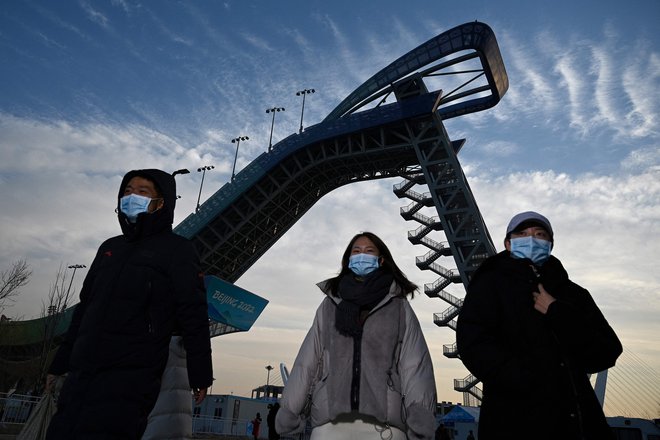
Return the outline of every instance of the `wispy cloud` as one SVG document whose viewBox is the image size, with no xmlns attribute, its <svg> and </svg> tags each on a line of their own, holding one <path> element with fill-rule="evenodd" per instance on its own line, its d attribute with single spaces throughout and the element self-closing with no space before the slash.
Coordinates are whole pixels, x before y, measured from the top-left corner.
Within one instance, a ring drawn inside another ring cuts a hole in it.
<svg viewBox="0 0 660 440">
<path fill-rule="evenodd" d="M 559 85 L 563 86 L 567 94 L 568 102 L 568 110 L 570 122 L 570 126 L 578 130 L 580 134 L 585 135 L 589 130 L 589 120 L 585 116 L 584 112 L 588 102 L 586 98 L 585 81 L 584 77 L 575 65 L 576 61 L 572 55 L 568 54 L 560 57 L 557 61 L 555 66 L 555 70 L 559 75 L 561 79 Z"/>
<path fill-rule="evenodd" d="M 131 12 L 131 5 L 125 0 L 111 0 L 111 4 L 119 7 L 127 14 Z"/>
<path fill-rule="evenodd" d="M 158 29 L 168 40 L 178 44 L 182 44 L 188 48 L 192 48 L 196 45 L 193 39 L 185 36 L 175 31 L 169 26 L 156 14 L 152 10 L 145 9 L 145 12 L 154 23 Z"/>
<path fill-rule="evenodd" d="M 15 36 L 0 34 L 0 41 L 3 46 L 11 48 L 16 53 L 27 59 L 38 60 L 42 63 L 46 64 L 47 62 L 44 57 L 39 54 L 24 50 L 21 46 L 26 42 L 21 40 L 25 38 L 28 42 L 35 41 L 40 45 L 44 45 L 47 49 L 64 49 L 66 46 L 56 38 L 50 35 L 32 23 L 27 22 L 18 17 L 8 17 L 13 24 L 19 27 L 25 34 L 17 40 Z"/>
<path fill-rule="evenodd" d="M 592 52 L 594 63 L 593 68 L 596 76 L 595 91 L 594 95 L 598 112 L 596 117 L 605 125 L 616 124 L 620 119 L 616 109 L 615 92 L 616 82 L 614 61 L 608 54 L 607 50 L 602 47 L 593 47 Z"/>
<path fill-rule="evenodd" d="M 77 26 L 66 20 L 59 15 L 54 11 L 48 9 L 37 4 L 32 4 L 32 6 L 38 14 L 46 19 L 50 22 L 63 29 L 76 35 L 86 42 L 90 42 L 91 38 L 88 34 L 84 32 Z"/>
<path fill-rule="evenodd" d="M 250 45 L 258 50 L 266 52 L 271 52 L 274 50 L 273 48 L 266 39 L 260 37 L 256 34 L 247 32 L 240 32 L 240 34 L 246 42 L 248 42 Z"/>
<path fill-rule="evenodd" d="M 660 146 L 656 145 L 657 146 L 641 148 L 631 151 L 627 158 L 622 163 L 622 167 L 633 172 L 638 172 L 641 170 L 645 170 L 656 171 L 660 170 Z"/>
<path fill-rule="evenodd" d="M 354 48 L 346 34 L 329 16 L 325 15 L 315 14 L 314 19 L 323 27 L 329 31 L 333 45 L 337 49 L 336 53 L 339 57 L 333 56 L 339 62 L 333 70 L 341 70 L 346 79 L 359 81 L 364 79 L 363 77 L 364 65 L 366 60 L 355 53 Z M 353 66 L 353 69 L 345 69 L 344 66 Z"/>
<path fill-rule="evenodd" d="M 645 51 L 638 53 L 642 62 L 629 65 L 623 69 L 623 83 L 625 91 L 630 101 L 631 108 L 625 116 L 625 120 L 632 128 L 630 134 L 637 137 L 652 135 L 656 136 L 660 133 L 658 117 L 660 106 L 660 53 L 653 51 L 649 53 Z"/>
<path fill-rule="evenodd" d="M 93 22 L 97 24 L 106 29 L 109 27 L 109 20 L 106 15 L 101 12 L 97 9 L 92 6 L 88 1 L 81 0 L 79 4 L 86 13 L 89 19 Z"/>
<path fill-rule="evenodd" d="M 117 126 L 101 124 L 86 124 L 78 127 L 67 121 L 43 122 L 28 120 L 0 114 L 0 126 L 3 132 L 1 140 L 0 159 L 0 171 L 7 172 L 20 169 L 26 172 L 40 172 L 50 169 L 66 169 L 72 172 L 83 172 L 90 169 L 102 174 L 120 172 L 132 162 L 143 162 L 158 156 L 158 162 L 161 166 L 175 159 L 183 153 L 183 148 L 171 138 L 142 126 Z M 92 157 L 86 157 L 93 151 Z"/>
<path fill-rule="evenodd" d="M 492 141 L 484 144 L 481 149 L 491 156 L 508 157 L 516 154 L 520 149 L 516 143 L 511 141 Z"/>
<path fill-rule="evenodd" d="M 552 113 L 558 110 L 560 100 L 559 99 L 556 81 L 547 76 L 547 67 L 543 57 L 539 56 L 538 49 L 533 40 L 526 43 L 518 38 L 509 31 L 503 31 L 500 36 L 502 50 L 505 51 L 504 56 L 507 71 L 510 77 L 510 86 L 503 106 L 507 108 L 505 120 L 514 118 L 522 112 L 533 117 Z"/>
</svg>

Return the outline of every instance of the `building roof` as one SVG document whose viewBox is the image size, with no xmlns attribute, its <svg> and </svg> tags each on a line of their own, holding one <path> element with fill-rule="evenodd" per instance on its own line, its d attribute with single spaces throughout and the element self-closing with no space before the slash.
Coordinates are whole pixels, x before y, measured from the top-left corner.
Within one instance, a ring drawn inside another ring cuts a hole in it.
<svg viewBox="0 0 660 440">
<path fill-rule="evenodd" d="M 441 418 L 441 422 L 473 422 L 477 423 L 479 419 L 480 408 L 476 407 L 469 407 L 457 405 L 443 417 Z"/>
</svg>

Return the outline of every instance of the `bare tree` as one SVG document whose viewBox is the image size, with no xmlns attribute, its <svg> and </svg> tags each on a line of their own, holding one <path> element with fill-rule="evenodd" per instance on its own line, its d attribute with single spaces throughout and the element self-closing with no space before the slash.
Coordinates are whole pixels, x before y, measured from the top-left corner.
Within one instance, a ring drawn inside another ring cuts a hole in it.
<svg viewBox="0 0 660 440">
<path fill-rule="evenodd" d="M 11 306 L 20 292 L 20 288 L 24 286 L 28 283 L 32 273 L 26 260 L 22 258 L 12 263 L 11 268 L 7 270 L 3 270 L 0 274 L 0 331 L 4 339 L 6 335 L 4 333 L 11 324 L 12 319 L 6 318 L 3 313 L 4 309 Z M 0 357 L 4 358 L 12 349 L 4 346 L 0 352 Z M 3 386 L 7 385 L 7 375 L 4 369 L 2 371 L 3 378 L 0 382 Z"/>
<path fill-rule="evenodd" d="M 70 303 L 73 292 L 71 290 L 73 279 L 73 275 L 69 278 L 66 271 L 66 267 L 61 265 L 56 274 L 55 281 L 50 287 L 48 297 L 42 303 L 41 317 L 44 318 L 43 337 L 43 343 L 41 351 L 39 373 L 36 383 L 43 383 L 55 349 L 58 344 L 54 341 L 58 336 L 57 330 L 65 316 L 65 312 Z"/>
<path fill-rule="evenodd" d="M 7 303 L 13 303 L 15 298 L 20 292 L 20 288 L 26 285 L 29 281 L 32 271 L 25 259 L 21 259 L 12 263 L 12 267 L 10 269 L 3 271 L 0 275 L 0 312 L 10 305 Z"/>
<path fill-rule="evenodd" d="M 57 314 L 64 311 L 70 303 L 72 293 L 71 290 L 73 278 L 68 279 L 65 266 L 60 265 L 53 284 L 50 287 L 48 295 L 45 302 L 42 299 L 42 305 L 41 316 L 44 317 Z M 67 286 L 67 280 L 69 281 Z"/>
</svg>

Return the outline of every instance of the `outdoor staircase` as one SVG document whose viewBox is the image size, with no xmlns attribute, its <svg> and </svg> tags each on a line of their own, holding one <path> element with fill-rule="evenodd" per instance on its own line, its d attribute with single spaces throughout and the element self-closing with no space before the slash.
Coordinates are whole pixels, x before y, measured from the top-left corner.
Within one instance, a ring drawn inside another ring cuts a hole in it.
<svg viewBox="0 0 660 440">
<path fill-rule="evenodd" d="M 463 379 L 454 379 L 454 388 L 456 391 L 463 392 L 464 396 L 468 395 L 472 397 L 471 401 L 467 403 L 464 402 L 464 405 L 469 406 L 477 406 L 477 402 L 481 402 L 483 395 L 482 390 L 475 385 L 480 381 L 473 375 L 471 374 Z"/>
<path fill-rule="evenodd" d="M 408 239 L 412 244 L 424 246 L 427 250 L 426 254 L 416 257 L 416 266 L 421 270 L 428 270 L 438 275 L 436 281 L 424 285 L 424 293 L 431 298 L 439 298 L 450 306 L 442 312 L 433 314 L 433 320 L 436 325 L 456 330 L 458 316 L 463 304 L 463 298 L 458 298 L 445 289 L 452 284 L 467 286 L 474 272 L 484 260 L 496 252 L 456 155 L 466 140 L 450 141 L 441 120 L 437 117 L 432 124 L 420 123 L 410 140 L 419 161 L 419 169 L 413 173 L 401 174 L 404 180 L 393 186 L 393 192 L 398 198 L 411 200 L 409 204 L 400 208 L 400 215 L 407 221 L 414 221 L 420 224 L 417 228 L 408 232 Z M 464 404 L 477 405 L 481 398 L 481 391 L 476 385 L 479 381 L 471 375 L 467 378 L 454 381 L 454 389 L 463 393 Z M 455 343 L 443 346 L 443 355 L 449 358 L 459 358 Z M 423 208 L 434 207 L 438 216 L 425 215 Z M 448 269 L 439 263 L 445 261 L 452 261 L 456 268 Z M 446 241 L 439 241 L 433 238 L 434 233 L 442 232 Z M 418 192 L 416 185 L 425 186 L 429 192 Z"/>
<path fill-rule="evenodd" d="M 400 210 L 401 215 L 406 221 L 417 221 L 421 225 L 416 229 L 408 232 L 408 240 L 415 245 L 422 245 L 429 249 L 426 254 L 416 257 L 416 265 L 421 270 L 429 270 L 440 276 L 435 282 L 424 285 L 424 293 L 431 298 L 440 298 L 451 306 L 442 313 L 434 313 L 434 323 L 439 326 L 446 326 L 455 330 L 456 322 L 455 318 L 459 312 L 463 299 L 458 298 L 443 289 L 453 283 L 461 283 L 460 274 L 456 271 L 445 268 L 436 262 L 442 256 L 448 257 L 453 254 L 447 242 L 442 243 L 427 236 L 433 232 L 442 230 L 442 225 L 438 216 L 430 217 L 419 212 L 422 208 L 435 206 L 430 193 L 422 193 L 411 190 L 416 184 L 424 184 L 424 177 L 421 173 L 416 175 L 408 176 L 400 183 L 394 186 L 393 191 L 397 197 L 411 199 L 411 203 Z"/>
<path fill-rule="evenodd" d="M 457 343 L 452 343 L 454 344 L 447 344 L 443 345 L 443 355 L 448 358 L 458 358 Z"/>
</svg>

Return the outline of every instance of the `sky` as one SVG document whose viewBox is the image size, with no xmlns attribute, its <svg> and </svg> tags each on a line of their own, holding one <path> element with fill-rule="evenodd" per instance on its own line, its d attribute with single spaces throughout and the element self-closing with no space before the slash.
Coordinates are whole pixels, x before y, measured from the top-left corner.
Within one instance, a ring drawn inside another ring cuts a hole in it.
<svg viewBox="0 0 660 440">
<path fill-rule="evenodd" d="M 305 103 L 304 126 L 318 123 L 354 89 L 395 59 L 451 27 L 476 20 L 487 23 L 496 34 L 509 78 L 509 90 L 496 108 L 446 121 L 445 126 L 451 139 L 467 138 L 459 158 L 496 247 L 501 251 L 505 225 L 516 212 L 535 209 L 549 217 L 555 231 L 554 255 L 561 259 L 573 280 L 589 290 L 628 351 L 657 373 L 660 367 L 660 276 L 656 266 L 660 253 L 660 6 L 656 0 L 557 2 L 408 0 L 404 2 L 209 0 L 174 1 L 92 0 L 31 0 L 0 3 L 0 270 L 7 270 L 16 259 L 27 259 L 34 274 L 19 296 L 3 313 L 16 318 L 37 318 L 59 268 L 74 264 L 90 264 L 101 241 L 120 232 L 114 211 L 119 183 L 126 171 L 139 168 L 190 169 L 192 173 L 178 178 L 177 224 L 194 210 L 201 187 L 202 202 L 230 180 L 235 151 L 230 139 L 245 135 L 236 163 L 237 172 L 267 149 L 272 119 L 264 110 L 276 106 L 287 109 L 275 115 L 274 143 L 299 130 L 302 102 L 296 91 L 313 88 Z M 404 221 L 398 210 L 410 202 L 392 194 L 399 178 L 348 185 L 325 196 L 236 283 L 270 301 L 250 332 L 213 338 L 215 384 L 211 392 L 246 395 L 267 380 L 266 365 L 292 364 L 322 297 L 314 283 L 337 274 L 342 251 L 355 233 L 368 230 L 382 237 L 409 278 L 420 286 L 438 277 L 415 267 L 415 258 L 428 250 L 408 242 L 406 233 L 419 225 Z M 432 314 L 444 311 L 449 305 L 420 293 L 411 302 L 421 324 L 433 358 L 439 401 L 462 402 L 462 395 L 452 390 L 453 380 L 469 374 L 459 361 L 443 358 L 441 346 L 455 342 L 453 331 L 433 325 Z M 71 285 L 77 294 L 86 271 L 79 269 Z M 213 165 L 202 185 L 198 167 Z M 459 284 L 447 289 L 460 298 L 465 292 Z M 648 415 L 659 417 L 657 401 Z M 273 370 L 270 383 L 282 382 Z M 621 407 L 605 408 L 615 416 Z M 445 241 L 441 231 L 431 239 Z M 439 263 L 453 269 L 451 259 Z"/>
</svg>

